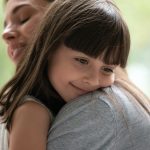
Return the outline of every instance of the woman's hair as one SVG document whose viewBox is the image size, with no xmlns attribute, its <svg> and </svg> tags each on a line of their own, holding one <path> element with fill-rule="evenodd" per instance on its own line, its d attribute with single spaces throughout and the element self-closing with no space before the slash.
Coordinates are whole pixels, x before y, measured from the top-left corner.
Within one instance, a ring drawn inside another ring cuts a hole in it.
<svg viewBox="0 0 150 150">
<path fill-rule="evenodd" d="M 53 2 L 55 0 L 42 0 L 44 1 Z M 11 0 L 4 0 L 4 4 L 5 4 L 9 1 Z"/>
<path fill-rule="evenodd" d="M 24 60 L 18 65 L 16 72 L 13 78 L 5 85 L 0 94 L 0 104 L 2 109 L 0 114 L 3 118 L 3 121 L 7 123 L 7 128 L 11 127 L 10 126 L 12 116 L 15 110 L 25 95 L 32 95 L 39 99 L 50 109 L 54 112 L 56 108 L 59 103 L 56 103 L 56 99 L 61 101 L 60 97 L 53 87 L 48 79 L 47 74 L 48 65 L 52 65 L 47 61 L 52 58 L 58 47 L 62 44 L 77 51 L 82 52 L 94 58 L 101 57 L 105 64 L 110 64 L 119 65 L 124 68 L 126 65 L 129 52 L 130 44 L 130 38 L 128 28 L 121 16 L 119 10 L 114 3 L 110 0 L 56 0 L 49 8 L 34 38 L 33 42 L 27 50 Z"/>
</svg>

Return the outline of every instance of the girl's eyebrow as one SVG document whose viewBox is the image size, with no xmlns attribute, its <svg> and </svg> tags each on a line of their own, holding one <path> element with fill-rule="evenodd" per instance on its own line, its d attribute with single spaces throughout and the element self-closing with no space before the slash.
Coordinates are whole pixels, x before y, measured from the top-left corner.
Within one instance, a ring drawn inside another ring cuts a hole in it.
<svg viewBox="0 0 150 150">
<path fill-rule="evenodd" d="M 22 4 L 16 7 L 12 10 L 12 14 L 14 14 L 18 12 L 21 8 L 27 6 L 31 6 L 28 4 Z"/>
</svg>

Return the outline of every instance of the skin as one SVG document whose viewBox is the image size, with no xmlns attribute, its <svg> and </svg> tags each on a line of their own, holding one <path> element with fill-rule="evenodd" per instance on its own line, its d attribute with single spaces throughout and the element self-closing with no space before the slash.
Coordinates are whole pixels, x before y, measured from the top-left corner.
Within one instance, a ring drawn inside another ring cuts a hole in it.
<svg viewBox="0 0 150 150">
<path fill-rule="evenodd" d="M 50 58 L 49 62 L 50 62 L 48 74 L 49 79 L 51 83 L 56 90 L 59 94 L 66 102 L 78 97 L 86 93 L 96 90 L 96 89 L 109 86 L 114 83 L 115 77 L 114 71 L 115 71 L 116 66 L 112 65 L 107 65 L 103 63 L 100 57 L 96 58 L 96 59 L 86 55 L 86 54 L 74 50 L 69 48 L 62 44 L 57 50 L 52 59 Z"/>
<path fill-rule="evenodd" d="M 31 102 L 27 102 L 17 108 L 13 116 L 12 124 L 11 129 L 9 132 L 9 150 L 46 150 L 47 136 L 51 120 L 50 119 L 50 113 L 43 107 L 37 103 L 35 102 L 29 101 Z"/>
<path fill-rule="evenodd" d="M 5 11 L 4 30 L 2 36 L 7 45 L 7 49 L 8 55 L 14 64 L 17 64 L 22 57 L 24 53 L 24 50 L 31 40 L 32 34 L 34 32 L 38 25 L 41 19 L 42 18 L 48 4 L 48 2 L 43 0 L 9 0 L 6 4 Z"/>
</svg>

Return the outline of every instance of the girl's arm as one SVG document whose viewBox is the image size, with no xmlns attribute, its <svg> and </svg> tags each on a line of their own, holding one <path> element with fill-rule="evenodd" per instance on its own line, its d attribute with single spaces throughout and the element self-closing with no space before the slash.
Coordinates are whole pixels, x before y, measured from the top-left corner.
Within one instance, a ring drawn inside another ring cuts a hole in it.
<svg viewBox="0 0 150 150">
<path fill-rule="evenodd" d="M 14 114 L 12 124 L 12 126 L 10 130 L 9 139 L 9 150 L 46 150 L 47 136 L 50 123 L 50 117 L 49 113 L 44 107 L 37 103 L 33 102 L 27 102 L 25 103 L 19 107 L 17 109 Z"/>
</svg>

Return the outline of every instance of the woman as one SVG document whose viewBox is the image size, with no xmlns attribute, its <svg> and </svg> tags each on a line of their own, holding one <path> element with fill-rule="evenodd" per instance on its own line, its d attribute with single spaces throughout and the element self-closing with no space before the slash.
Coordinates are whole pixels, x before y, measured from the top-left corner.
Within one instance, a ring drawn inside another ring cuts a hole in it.
<svg viewBox="0 0 150 150">
<path fill-rule="evenodd" d="M 34 32 L 43 16 L 47 8 L 54 0 L 5 0 L 5 16 L 4 25 L 3 38 L 6 43 L 8 47 L 7 50 L 9 58 L 10 58 L 15 65 L 17 65 L 18 62 L 23 56 L 25 48 L 27 47 L 32 40 L 32 34 L 34 34 Z"/>
<path fill-rule="evenodd" d="M 26 48 L 32 40 L 32 37 L 45 12 L 47 8 L 54 0 L 4 0 L 5 6 L 5 16 L 4 25 L 3 38 L 7 45 L 7 49 L 8 55 L 10 59 L 16 65 L 18 64 L 20 59 L 21 60 L 25 58 L 23 56 Z M 8 149 L 7 132 L 4 125 L 2 123 L 0 126 L 0 135 L 6 135 L 3 137 L 5 138 L 0 140 L 0 150 L 2 149 L 3 150 Z M 4 145 L 5 147 L 2 146 Z"/>
</svg>

